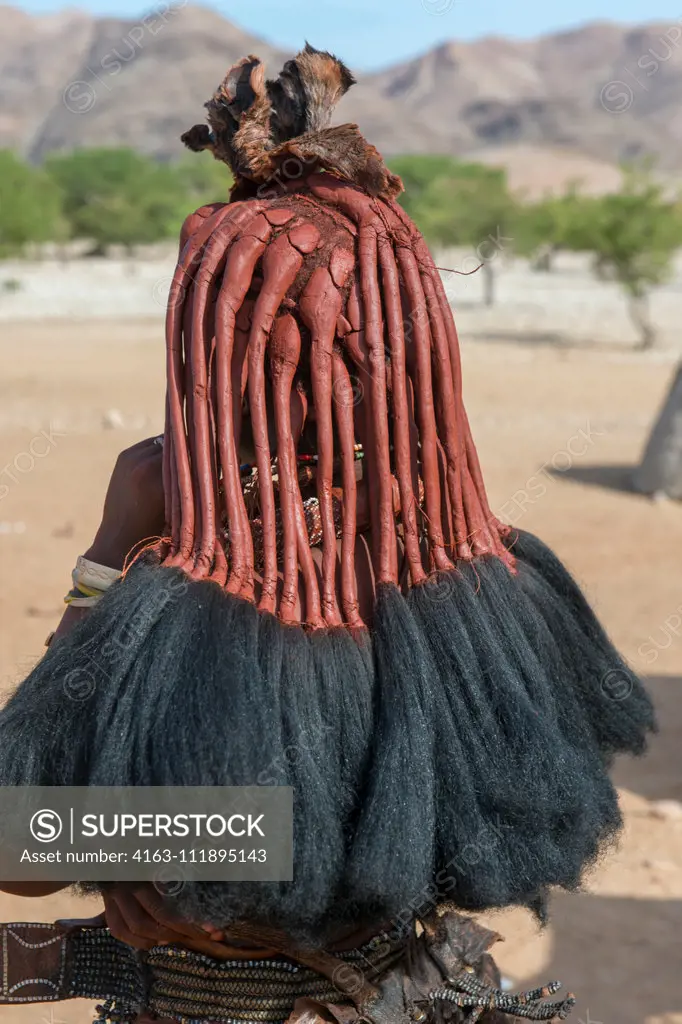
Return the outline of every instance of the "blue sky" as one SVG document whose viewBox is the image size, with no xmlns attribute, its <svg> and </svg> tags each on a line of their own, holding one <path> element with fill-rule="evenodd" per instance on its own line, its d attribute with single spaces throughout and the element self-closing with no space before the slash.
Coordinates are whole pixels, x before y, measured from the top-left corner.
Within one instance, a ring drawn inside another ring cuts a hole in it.
<svg viewBox="0 0 682 1024">
<path fill-rule="evenodd" d="M 316 46 L 334 50 L 357 69 L 381 67 L 423 51 L 448 38 L 470 39 L 488 34 L 528 37 L 549 31 L 572 27 L 589 20 L 609 20 L 627 23 L 655 21 L 671 24 L 682 21 L 682 0 L 657 0 L 653 4 L 644 0 L 475 0 L 229 0 L 223 2 L 207 3 L 249 31 L 287 48 L 297 48 L 306 37 Z M 84 0 L 74 4 L 68 6 L 81 6 L 95 12 L 120 16 L 135 16 L 160 4 L 135 0 Z M 14 0 L 15 5 L 32 12 L 54 11 L 66 6 L 62 0 Z"/>
</svg>

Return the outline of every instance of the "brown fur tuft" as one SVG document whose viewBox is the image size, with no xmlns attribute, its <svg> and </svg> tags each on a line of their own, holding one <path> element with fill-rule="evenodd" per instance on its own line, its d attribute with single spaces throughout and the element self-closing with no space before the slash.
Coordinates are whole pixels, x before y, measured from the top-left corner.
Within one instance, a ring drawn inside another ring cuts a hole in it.
<svg viewBox="0 0 682 1024">
<path fill-rule="evenodd" d="M 355 83 L 355 79 L 347 67 L 335 56 L 325 51 L 318 51 L 306 43 L 305 49 L 297 55 L 296 61 L 307 100 L 306 130 L 310 132 L 320 130 L 329 126 L 333 109 L 350 87 Z"/>
<path fill-rule="evenodd" d="M 242 85 L 242 96 L 246 105 L 240 110 L 239 125 L 231 140 L 232 159 L 230 162 L 236 176 L 240 175 L 258 180 L 270 173 L 271 164 L 269 160 L 271 104 L 267 92 L 263 65 L 259 62 L 250 65 L 247 90 Z"/>
<path fill-rule="evenodd" d="M 274 143 L 279 144 L 308 132 L 317 131 L 328 127 L 335 105 L 355 82 L 354 77 L 342 61 L 326 51 L 318 51 L 307 43 L 305 48 L 292 60 L 286 62 L 278 78 L 267 83 L 273 109 L 272 130 Z"/>
<path fill-rule="evenodd" d="M 236 176 L 254 177 L 258 175 L 264 161 L 265 151 L 269 144 L 269 127 L 271 108 L 266 90 L 264 68 L 259 58 L 250 55 L 233 66 L 206 106 L 214 140 L 214 156 L 230 165 Z"/>
<path fill-rule="evenodd" d="M 197 124 L 181 135 L 181 140 L 186 147 L 194 152 L 200 152 L 208 149 L 215 152 L 214 137 L 207 124 Z"/>
<path fill-rule="evenodd" d="M 302 176 L 321 170 L 326 170 L 358 186 L 373 197 L 394 198 L 404 190 L 401 179 L 389 171 L 377 149 L 365 140 L 356 124 L 345 124 L 315 132 L 307 133 L 284 144 L 272 154 L 273 164 L 286 170 L 292 160 L 300 162 Z"/>
</svg>

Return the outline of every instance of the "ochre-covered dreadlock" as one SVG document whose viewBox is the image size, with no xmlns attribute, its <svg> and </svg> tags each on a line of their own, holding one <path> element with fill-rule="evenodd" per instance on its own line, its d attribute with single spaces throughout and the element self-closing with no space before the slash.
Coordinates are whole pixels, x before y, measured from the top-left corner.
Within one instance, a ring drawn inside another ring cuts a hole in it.
<svg viewBox="0 0 682 1024">
<path fill-rule="evenodd" d="M 522 903 L 539 909 L 548 886 L 574 887 L 620 825 L 617 799 L 605 768 L 617 752 L 641 753 L 654 718 L 648 694 L 614 649 L 566 568 L 536 537 L 502 525 L 491 512 L 463 401 L 459 345 L 450 306 L 427 245 L 395 199 L 402 186 L 354 125 L 329 126 L 332 107 L 354 80 L 338 59 L 308 47 L 269 82 L 257 57 L 247 57 L 232 68 L 207 106 L 209 124 L 193 127 L 183 140 L 229 164 L 236 178 L 230 202 L 200 209 L 186 221 L 167 314 L 167 401 L 163 467 L 167 530 L 74 631 L 53 646 L 0 713 L 0 785 L 291 785 L 295 793 L 293 883 L 187 883 L 175 904 L 197 921 L 267 923 L 320 942 L 344 926 L 408 918 L 422 906 L 447 898 L 473 910 Z M 90 701 L 65 701 L 62 681 L 77 672 L 89 679 Z M 357 554 L 369 529 L 371 601 Z"/>
</svg>

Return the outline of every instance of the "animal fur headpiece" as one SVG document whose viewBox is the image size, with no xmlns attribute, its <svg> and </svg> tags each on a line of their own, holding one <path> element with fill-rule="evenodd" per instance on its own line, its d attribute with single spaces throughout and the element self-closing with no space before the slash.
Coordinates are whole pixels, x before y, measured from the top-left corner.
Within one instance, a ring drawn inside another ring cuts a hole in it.
<svg viewBox="0 0 682 1024">
<path fill-rule="evenodd" d="M 301 178 L 315 171 L 324 169 L 358 185 L 371 195 L 393 198 L 403 190 L 400 179 L 389 172 L 377 150 L 364 139 L 356 124 L 329 127 L 334 107 L 356 81 L 348 68 L 337 57 L 307 45 L 293 60 L 287 61 L 277 80 L 267 80 L 260 58 L 250 55 L 233 65 L 207 105 L 209 125 L 196 125 L 182 136 L 182 141 L 193 151 L 208 150 L 232 168 L 236 181 L 236 195 L 248 194 L 282 174 L 288 179 Z"/>
<path fill-rule="evenodd" d="M 251 56 L 234 67 L 208 105 L 210 127 L 193 128 L 186 140 L 228 162 L 237 177 L 233 202 L 203 208 L 187 220 L 167 313 L 167 413 L 164 450 L 166 535 L 110 590 L 84 623 L 52 647 L 0 714 L 0 783 L 45 785 L 293 785 L 295 792 L 295 879 L 291 884 L 188 884 L 178 900 L 189 915 L 224 926 L 237 919 L 275 925 L 319 940 L 345 923 L 382 922 L 448 897 L 464 908 L 532 904 L 552 885 L 572 887 L 619 825 L 617 801 L 605 768 L 617 751 L 641 752 L 654 719 L 647 693 L 611 645 L 579 589 L 557 558 L 534 536 L 505 527 L 491 512 L 463 401 L 458 339 L 448 298 L 424 239 L 394 199 L 400 184 L 354 126 L 327 127 L 332 106 L 353 80 L 339 60 L 307 47 L 274 81 L 265 82 L 261 63 Z M 63 684 L 76 671 L 92 681 L 90 701 L 70 701 Z"/>
</svg>

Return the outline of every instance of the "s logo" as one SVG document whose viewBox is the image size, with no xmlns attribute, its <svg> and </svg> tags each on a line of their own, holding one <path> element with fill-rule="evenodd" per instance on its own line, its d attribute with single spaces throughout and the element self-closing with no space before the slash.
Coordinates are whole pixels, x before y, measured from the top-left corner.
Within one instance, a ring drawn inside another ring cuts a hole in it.
<svg viewBox="0 0 682 1024">
<path fill-rule="evenodd" d="M 61 834 L 63 828 L 63 824 L 61 819 L 57 812 L 48 809 L 44 809 L 35 813 L 32 818 L 30 824 L 30 830 L 32 835 L 37 841 L 45 843 L 55 841 Z"/>
</svg>

